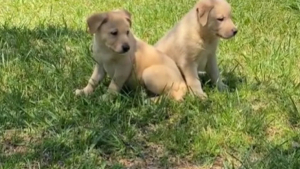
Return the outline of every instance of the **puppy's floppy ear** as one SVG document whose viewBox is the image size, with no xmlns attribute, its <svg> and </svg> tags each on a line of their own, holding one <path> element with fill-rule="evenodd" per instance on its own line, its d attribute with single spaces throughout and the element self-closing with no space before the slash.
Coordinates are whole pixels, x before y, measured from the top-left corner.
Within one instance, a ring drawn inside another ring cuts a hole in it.
<svg viewBox="0 0 300 169">
<path fill-rule="evenodd" d="M 96 31 L 101 27 L 102 23 L 103 25 L 106 21 L 107 23 L 108 15 L 107 13 L 95 13 L 93 14 L 87 18 L 87 26 L 88 30 L 87 31 L 92 34 L 96 33 Z"/>
<path fill-rule="evenodd" d="M 201 25 L 204 26 L 207 24 L 209 16 L 210 13 L 213 8 L 212 0 L 210 0 L 204 1 L 206 0 L 203 1 L 198 4 L 197 3 L 196 9 L 198 20 Z"/>
<path fill-rule="evenodd" d="M 131 27 L 132 23 L 131 18 L 131 13 L 128 11 L 124 9 L 120 10 L 125 14 L 126 18 L 130 25 Z"/>
</svg>

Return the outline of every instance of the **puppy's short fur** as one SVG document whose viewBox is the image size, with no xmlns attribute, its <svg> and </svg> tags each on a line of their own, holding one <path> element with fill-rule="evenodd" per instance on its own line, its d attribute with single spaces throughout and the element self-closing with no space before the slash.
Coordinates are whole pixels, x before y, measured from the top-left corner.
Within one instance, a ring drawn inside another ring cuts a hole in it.
<svg viewBox="0 0 300 169">
<path fill-rule="evenodd" d="M 208 96 L 203 91 L 198 76 L 199 71 L 205 71 L 209 76 L 212 82 L 216 85 L 219 90 L 227 89 L 227 86 L 221 80 L 219 70 L 217 64 L 216 52 L 218 44 L 219 38 L 229 39 L 237 33 L 237 29 L 231 18 L 231 6 L 224 0 L 200 0 L 171 30 L 154 45 L 156 48 L 166 54 L 174 60 L 182 73 L 189 88 L 198 96 L 203 99 Z"/>
<path fill-rule="evenodd" d="M 92 93 L 96 86 L 105 76 L 107 74 L 111 77 L 111 81 L 108 90 L 114 93 L 119 92 L 124 86 L 134 89 L 140 84 L 146 87 L 147 90 L 154 94 L 159 95 L 166 92 L 167 94 L 176 100 L 181 100 L 187 91 L 187 86 L 179 70 L 174 61 L 167 56 L 150 45 L 135 37 L 130 29 L 132 24 L 131 15 L 127 10 L 116 10 L 108 12 L 92 14 L 87 20 L 88 30 L 91 34 L 94 34 L 93 43 L 93 58 L 97 61 L 93 73 L 88 82 L 85 88 L 76 90 L 76 95 L 86 94 L 87 95 Z"/>
</svg>

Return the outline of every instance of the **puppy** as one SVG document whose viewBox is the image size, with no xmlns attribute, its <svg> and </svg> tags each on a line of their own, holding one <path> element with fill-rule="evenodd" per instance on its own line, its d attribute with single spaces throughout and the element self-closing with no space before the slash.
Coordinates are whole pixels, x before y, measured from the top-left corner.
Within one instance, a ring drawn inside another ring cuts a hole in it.
<svg viewBox="0 0 300 169">
<path fill-rule="evenodd" d="M 231 6 L 224 0 L 200 0 L 171 30 L 154 45 L 156 48 L 166 54 L 174 60 L 182 73 L 188 86 L 193 92 L 196 95 L 203 99 L 207 98 L 206 93 L 202 91 L 201 83 L 198 78 L 198 72 L 206 72 L 212 81 L 220 91 L 222 91 L 228 88 L 221 80 L 217 62 L 216 52 L 218 44 L 220 38 L 228 39 L 236 35 L 238 31 L 231 18 Z"/>
<path fill-rule="evenodd" d="M 153 94 L 160 95 L 164 93 L 176 100 L 182 100 L 187 91 L 187 86 L 178 68 L 172 59 L 145 42 L 135 37 L 131 31 L 131 14 L 126 10 L 117 10 L 108 12 L 92 14 L 87 20 L 88 31 L 94 35 L 93 40 L 93 58 L 97 61 L 92 75 L 89 80 L 87 85 L 82 89 L 76 89 L 76 95 L 88 95 L 93 92 L 98 83 L 102 81 L 106 74 L 112 78 L 108 88 L 108 92 L 117 93 L 125 86 L 130 89 L 135 89 L 140 84 Z"/>
</svg>

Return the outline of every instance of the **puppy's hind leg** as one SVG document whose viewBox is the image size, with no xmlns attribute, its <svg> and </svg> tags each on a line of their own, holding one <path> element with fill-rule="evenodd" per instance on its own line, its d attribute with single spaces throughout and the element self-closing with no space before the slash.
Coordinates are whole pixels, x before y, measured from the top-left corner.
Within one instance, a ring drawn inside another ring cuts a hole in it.
<svg viewBox="0 0 300 169">
<path fill-rule="evenodd" d="M 183 79 L 180 74 L 176 74 L 173 70 L 165 66 L 161 65 L 156 65 L 148 68 L 144 70 L 142 77 L 144 83 L 147 89 L 155 94 L 160 95 L 164 93 L 166 93 L 175 100 L 179 101 L 182 100 L 185 95 L 187 91 L 187 88 Z"/>
<path fill-rule="evenodd" d="M 191 91 L 191 92 L 201 99 L 204 100 L 207 98 L 207 94 L 203 91 L 200 80 L 198 76 L 197 65 L 194 64 L 196 63 L 187 63 L 182 66 L 181 69 L 182 73 L 184 76 L 188 87 Z"/>
</svg>

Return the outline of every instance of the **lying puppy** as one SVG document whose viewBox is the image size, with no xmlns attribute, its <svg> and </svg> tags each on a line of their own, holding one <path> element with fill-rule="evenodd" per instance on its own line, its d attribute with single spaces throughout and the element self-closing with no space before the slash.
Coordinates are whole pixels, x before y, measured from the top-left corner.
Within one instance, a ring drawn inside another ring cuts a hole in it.
<svg viewBox="0 0 300 169">
<path fill-rule="evenodd" d="M 217 49 L 219 38 L 229 39 L 235 35 L 238 31 L 231 18 L 231 6 L 224 0 L 201 0 L 177 23 L 173 29 L 172 29 L 154 45 L 159 50 L 171 57 L 176 63 L 183 75 L 189 88 L 198 96 L 203 99 L 208 97 L 202 90 L 201 83 L 198 78 L 198 71 L 205 71 L 209 76 L 211 80 L 217 87 L 221 91 L 229 88 L 220 79 L 220 75 L 217 63 L 216 51 Z"/>
<path fill-rule="evenodd" d="M 118 10 L 104 13 L 96 13 L 92 15 L 87 19 L 88 31 L 92 34 L 94 34 L 93 43 L 93 58 L 97 61 L 93 73 L 88 82 L 85 88 L 76 90 L 76 95 L 87 95 L 92 93 L 96 87 L 97 83 L 101 82 L 107 73 L 112 78 L 108 88 L 108 92 L 119 93 L 124 86 L 134 89 L 140 84 L 144 86 L 149 91 L 154 94 L 158 95 L 166 93 L 172 98 L 176 100 L 182 100 L 187 91 L 187 86 L 179 70 L 174 61 L 164 54 L 153 47 L 135 37 L 130 30 L 131 24 L 131 14 L 125 10 Z"/>
</svg>

